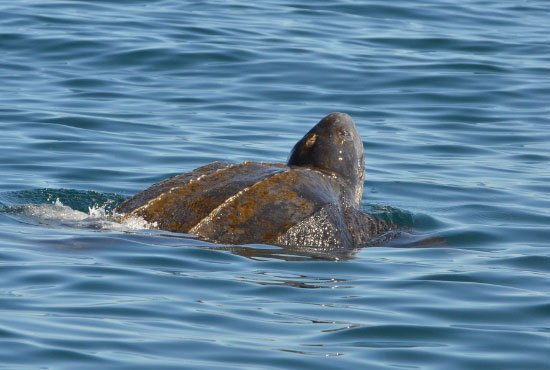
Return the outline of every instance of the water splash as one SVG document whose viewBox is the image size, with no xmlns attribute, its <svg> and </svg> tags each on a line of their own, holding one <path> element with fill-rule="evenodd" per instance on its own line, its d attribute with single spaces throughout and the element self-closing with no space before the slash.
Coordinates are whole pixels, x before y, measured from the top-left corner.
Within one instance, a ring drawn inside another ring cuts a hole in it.
<svg viewBox="0 0 550 370">
<path fill-rule="evenodd" d="M 26 191 L 7 193 L 2 194 L 1 198 L 3 203 L 0 212 L 5 214 L 22 222 L 53 227 L 69 227 L 113 231 L 123 231 L 156 228 L 156 224 L 149 223 L 139 216 L 130 215 L 123 218 L 113 210 L 124 198 L 115 194 L 108 194 L 89 191 L 84 191 L 61 189 L 36 189 Z"/>
</svg>

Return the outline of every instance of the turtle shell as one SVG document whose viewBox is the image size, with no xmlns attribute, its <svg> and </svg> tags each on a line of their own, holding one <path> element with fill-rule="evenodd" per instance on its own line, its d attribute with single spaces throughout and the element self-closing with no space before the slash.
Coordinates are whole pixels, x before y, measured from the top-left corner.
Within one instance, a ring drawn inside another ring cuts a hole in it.
<svg viewBox="0 0 550 370">
<path fill-rule="evenodd" d="M 173 177 L 154 185 L 130 198 L 117 208 L 118 213 L 137 215 L 163 230 L 194 234 L 203 239 L 217 243 L 238 244 L 262 243 L 286 246 L 301 245 L 321 247 L 350 248 L 366 244 L 369 240 L 387 229 L 387 225 L 356 209 L 352 200 L 355 195 L 346 182 L 332 174 L 306 167 L 291 167 L 281 163 L 246 162 L 239 164 L 215 162 L 199 168 L 191 172 Z"/>
</svg>

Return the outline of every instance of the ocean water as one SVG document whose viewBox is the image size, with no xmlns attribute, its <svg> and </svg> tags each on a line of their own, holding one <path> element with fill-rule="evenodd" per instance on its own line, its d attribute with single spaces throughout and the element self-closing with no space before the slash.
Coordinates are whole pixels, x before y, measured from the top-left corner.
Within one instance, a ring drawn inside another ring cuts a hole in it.
<svg viewBox="0 0 550 370">
<path fill-rule="evenodd" d="M 23 1 L 0 1 L 0 368 L 13 369 L 495 369 L 549 370 L 550 364 L 550 5 L 549 1 L 316 1 L 276 0 L 258 1 Z M 190 236 L 149 229 L 137 219 L 119 225 L 108 214 L 123 199 L 170 175 L 185 172 L 212 161 L 285 161 L 294 143 L 322 117 L 333 110 L 352 114 L 365 143 L 367 169 L 362 209 L 394 218 L 403 231 L 402 236 L 384 245 L 333 256 L 261 245 L 221 246 L 204 242 Z"/>
</svg>

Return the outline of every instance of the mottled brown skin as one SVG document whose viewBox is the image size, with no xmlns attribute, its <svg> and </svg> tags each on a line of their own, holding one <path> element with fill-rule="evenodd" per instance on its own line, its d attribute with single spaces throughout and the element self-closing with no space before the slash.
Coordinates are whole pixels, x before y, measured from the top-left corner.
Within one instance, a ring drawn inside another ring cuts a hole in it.
<svg viewBox="0 0 550 370">
<path fill-rule="evenodd" d="M 173 177 L 154 185 L 124 202 L 116 209 L 119 213 L 137 215 L 167 231 L 191 233 L 210 241 L 229 244 L 248 244 L 259 243 L 286 246 L 311 246 L 325 248 L 349 249 L 368 244 L 373 238 L 388 230 L 389 225 L 358 210 L 363 188 L 364 170 L 364 157 L 361 139 L 350 116 L 340 113 L 332 113 L 324 118 L 299 141 L 293 149 L 287 164 L 247 162 L 240 164 L 212 163 L 185 174 Z"/>
</svg>

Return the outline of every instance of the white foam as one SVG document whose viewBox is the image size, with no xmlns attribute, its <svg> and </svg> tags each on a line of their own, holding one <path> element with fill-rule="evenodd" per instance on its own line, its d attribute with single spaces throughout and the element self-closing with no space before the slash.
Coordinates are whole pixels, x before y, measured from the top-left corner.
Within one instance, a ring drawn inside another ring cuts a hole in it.
<svg viewBox="0 0 550 370">
<path fill-rule="evenodd" d="M 51 204 L 31 204 L 23 206 L 23 214 L 35 218 L 42 220 L 77 221 L 84 220 L 90 216 L 86 213 L 75 210 L 67 206 L 63 205 L 59 199 L 55 199 L 57 200 Z"/>
<path fill-rule="evenodd" d="M 156 229 L 157 223 L 150 223 L 138 216 L 133 215 L 122 217 L 118 214 L 106 210 L 104 206 L 99 206 L 95 205 L 88 208 L 88 213 L 72 209 L 71 207 L 65 205 L 57 198 L 52 204 L 30 204 L 22 206 L 19 213 L 24 216 L 40 223 L 55 226 L 63 225 L 80 228 L 88 228 L 110 231 L 121 231 L 145 229 Z"/>
</svg>

